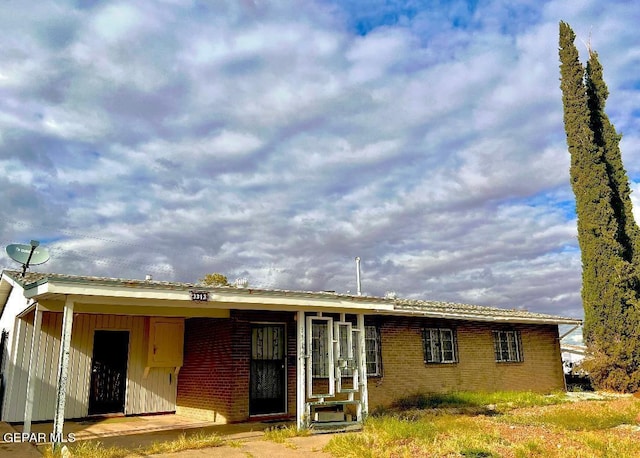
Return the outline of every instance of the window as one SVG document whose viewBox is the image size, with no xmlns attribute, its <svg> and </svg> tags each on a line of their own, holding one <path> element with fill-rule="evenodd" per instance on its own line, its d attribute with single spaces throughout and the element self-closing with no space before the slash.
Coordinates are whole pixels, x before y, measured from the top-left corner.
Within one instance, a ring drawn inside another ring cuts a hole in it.
<svg viewBox="0 0 640 458">
<path fill-rule="evenodd" d="M 329 335 L 328 331 L 329 321 L 324 322 L 314 322 L 312 326 L 312 377 L 329 377 Z"/>
<path fill-rule="evenodd" d="M 327 332 L 328 324 L 315 322 L 312 327 L 312 373 L 313 377 L 321 378 L 329 376 L 329 356 L 328 358 L 329 345 Z M 380 336 L 379 329 L 375 326 L 365 326 L 365 344 L 367 376 L 382 376 L 382 371 Z M 339 360 L 348 358 L 347 350 L 349 341 L 346 331 L 347 327 L 340 327 L 338 337 L 340 340 L 340 355 L 334 355 Z M 352 376 L 352 367 L 355 367 L 357 356 L 357 344 L 358 340 L 355 335 L 351 340 L 353 360 L 349 367 L 345 367 L 342 371 L 342 376 Z"/>
<path fill-rule="evenodd" d="M 497 362 L 519 362 L 523 361 L 521 347 L 520 331 L 507 330 L 509 331 L 493 331 L 495 352 L 495 358 Z"/>
<path fill-rule="evenodd" d="M 456 363 L 457 361 L 455 337 L 455 333 L 452 329 L 438 328 L 424 328 L 423 333 L 424 363 Z"/>
<path fill-rule="evenodd" d="M 382 376 L 382 371 L 380 337 L 379 329 L 375 326 L 365 326 L 365 347 L 367 376 Z M 354 336 L 351 344 L 352 346 L 353 362 L 352 367 L 355 367 L 358 355 L 357 344 L 357 336 Z M 345 368 L 342 372 L 342 376 L 351 376 L 353 373 L 351 368 Z M 341 335 L 341 349 L 346 347 L 347 338 Z"/>
<path fill-rule="evenodd" d="M 382 376 L 381 350 L 379 329 L 375 326 L 365 326 L 365 344 L 366 358 L 367 376 Z"/>
</svg>

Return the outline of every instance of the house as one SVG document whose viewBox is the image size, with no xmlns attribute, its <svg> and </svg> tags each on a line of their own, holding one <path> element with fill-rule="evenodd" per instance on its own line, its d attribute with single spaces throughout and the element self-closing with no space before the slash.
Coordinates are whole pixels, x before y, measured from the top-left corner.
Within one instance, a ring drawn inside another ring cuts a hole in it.
<svg viewBox="0 0 640 458">
<path fill-rule="evenodd" d="M 66 419 L 117 413 L 128 415 L 173 412 L 222 423 L 270 418 L 295 417 L 299 427 L 356 427 L 371 409 L 415 392 L 523 390 L 546 392 L 565 389 L 558 328 L 559 324 L 580 325 L 580 320 L 523 311 L 440 302 L 384 298 L 325 292 L 307 292 L 81 276 L 3 271 L 0 280 L 0 328 L 4 334 L 1 372 L 4 391 L 1 406 L 2 421 L 22 422 L 28 432 L 32 421 L 54 420 L 54 434 Z"/>
</svg>

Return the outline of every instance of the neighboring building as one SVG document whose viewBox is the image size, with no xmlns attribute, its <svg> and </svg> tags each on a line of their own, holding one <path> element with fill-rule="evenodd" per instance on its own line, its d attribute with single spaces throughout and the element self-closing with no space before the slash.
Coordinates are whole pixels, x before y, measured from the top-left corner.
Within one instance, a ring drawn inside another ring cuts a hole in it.
<svg viewBox="0 0 640 458">
<path fill-rule="evenodd" d="M 558 324 L 580 324 L 579 320 L 522 311 L 429 301 L 406 300 L 331 293 L 202 286 L 197 284 L 60 275 L 4 271 L 0 279 L 0 329 L 8 331 L 1 370 L 5 389 L 2 404 L 2 421 L 24 422 L 27 431 L 31 421 L 76 418 L 108 413 L 137 414 L 175 412 L 222 423 L 280 417 L 296 417 L 298 427 L 348 427 L 359 424 L 370 409 L 416 392 L 523 390 L 546 392 L 565 389 L 558 331 Z"/>
<path fill-rule="evenodd" d="M 580 365 L 585 358 L 586 350 L 586 346 L 582 345 L 574 345 L 563 343 L 561 346 L 561 351 L 565 375 L 566 374 L 582 373 L 582 369 L 580 369 Z"/>
</svg>

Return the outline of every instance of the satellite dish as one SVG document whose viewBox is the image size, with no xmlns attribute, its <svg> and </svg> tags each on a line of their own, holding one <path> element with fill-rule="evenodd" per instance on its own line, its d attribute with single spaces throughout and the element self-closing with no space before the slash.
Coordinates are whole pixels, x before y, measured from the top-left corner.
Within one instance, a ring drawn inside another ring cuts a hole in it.
<svg viewBox="0 0 640 458">
<path fill-rule="evenodd" d="M 7 246 L 6 249 L 7 254 L 14 260 L 22 264 L 23 266 L 23 277 L 29 265 L 36 265 L 44 263 L 50 259 L 50 255 L 47 249 L 39 247 L 39 241 L 32 240 L 30 245 L 18 244 L 12 244 Z"/>
</svg>

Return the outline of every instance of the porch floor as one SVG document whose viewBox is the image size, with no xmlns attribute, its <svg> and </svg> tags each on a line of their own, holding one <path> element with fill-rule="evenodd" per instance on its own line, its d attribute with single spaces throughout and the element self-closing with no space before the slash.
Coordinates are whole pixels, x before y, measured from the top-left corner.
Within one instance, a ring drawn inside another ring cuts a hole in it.
<svg viewBox="0 0 640 458">
<path fill-rule="evenodd" d="M 128 448 L 143 447 L 159 441 L 168 441 L 178 438 L 181 434 L 212 433 L 238 440 L 260 437 L 265 429 L 279 425 L 293 425 L 295 422 L 253 422 L 230 424 L 217 424 L 213 422 L 199 420 L 175 414 L 161 414 L 157 415 L 106 417 L 87 418 L 74 421 L 66 420 L 64 424 L 63 435 L 65 439 L 69 433 L 74 433 L 76 441 L 85 440 L 98 440 L 106 446 L 124 446 Z M 32 433 L 45 433 L 48 437 L 53 428 L 53 422 L 40 422 L 32 424 Z M 23 424 L 14 424 L 13 428 L 18 432 L 22 432 Z"/>
</svg>

